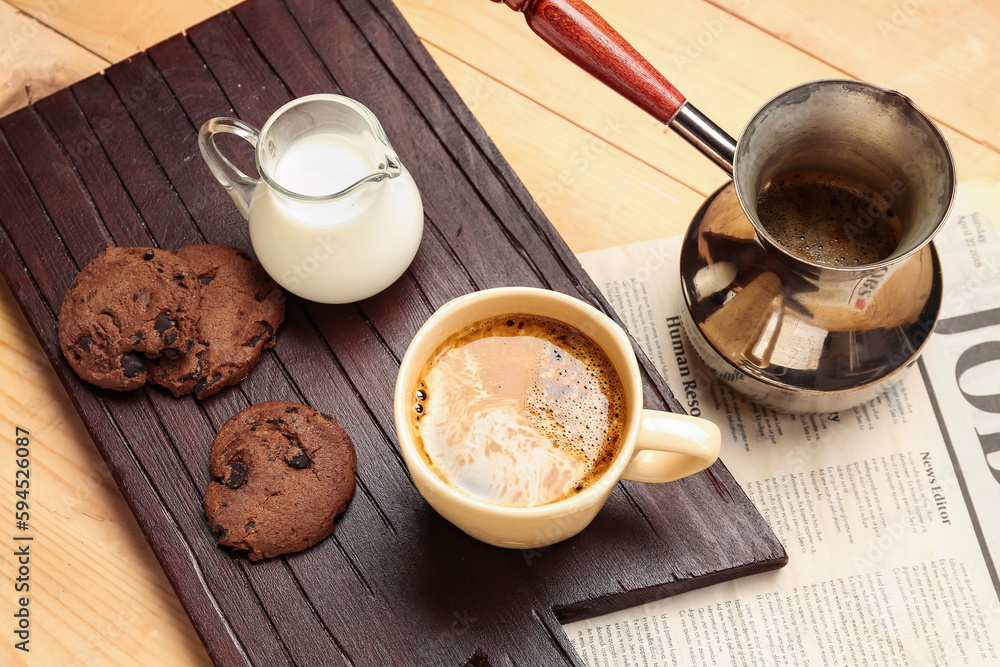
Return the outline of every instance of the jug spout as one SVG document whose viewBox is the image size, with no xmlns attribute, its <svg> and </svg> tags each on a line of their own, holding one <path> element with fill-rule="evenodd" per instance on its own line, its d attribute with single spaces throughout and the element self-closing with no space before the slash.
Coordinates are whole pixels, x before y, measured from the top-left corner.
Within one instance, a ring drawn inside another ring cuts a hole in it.
<svg viewBox="0 0 1000 667">
<path fill-rule="evenodd" d="M 347 186 L 343 190 L 323 196 L 322 199 L 331 200 L 346 198 L 363 186 L 367 184 L 379 183 L 400 176 L 403 172 L 401 163 L 395 153 L 391 149 L 389 145 L 386 151 L 374 172 L 361 178 Z"/>
</svg>

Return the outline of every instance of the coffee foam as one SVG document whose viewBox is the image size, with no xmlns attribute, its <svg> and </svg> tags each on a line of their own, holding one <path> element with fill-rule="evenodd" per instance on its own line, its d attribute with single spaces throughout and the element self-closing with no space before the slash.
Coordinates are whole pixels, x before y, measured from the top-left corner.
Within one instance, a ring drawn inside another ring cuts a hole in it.
<svg viewBox="0 0 1000 667">
<path fill-rule="evenodd" d="M 414 427 L 426 459 L 445 481 L 472 496 L 500 506 L 542 506 L 576 493 L 594 481 L 607 469 L 619 448 L 625 420 L 624 394 L 621 382 L 604 352 L 581 332 L 549 318 L 515 315 L 479 323 L 446 341 L 426 365 L 414 393 Z"/>
<path fill-rule="evenodd" d="M 786 173 L 773 178 L 760 194 L 757 203 L 757 213 L 762 225 L 778 243 L 793 253 L 811 261 L 832 266 L 858 266 L 879 262 L 893 253 L 901 239 L 901 225 L 890 204 L 877 192 L 863 183 L 833 173 L 808 171 Z"/>
</svg>

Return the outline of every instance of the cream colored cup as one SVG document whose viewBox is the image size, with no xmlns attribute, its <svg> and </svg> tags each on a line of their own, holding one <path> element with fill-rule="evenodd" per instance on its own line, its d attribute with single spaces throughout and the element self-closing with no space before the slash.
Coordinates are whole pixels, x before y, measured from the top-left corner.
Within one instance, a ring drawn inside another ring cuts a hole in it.
<svg viewBox="0 0 1000 667">
<path fill-rule="evenodd" d="M 669 482 L 704 470 L 717 459 L 722 439 L 716 424 L 700 418 L 643 409 L 642 386 L 639 365 L 627 334 L 608 317 L 581 300 L 553 291 L 533 288 L 513 287 L 483 290 L 447 302 L 430 317 L 413 338 L 400 365 L 394 396 L 394 419 L 402 453 L 417 489 L 438 513 L 471 536 L 497 546 L 512 548 L 536 548 L 553 544 L 577 534 L 589 524 L 606 501 L 619 479 L 653 482 Z M 417 379 L 422 367 L 441 342 L 467 325 L 495 316 L 515 313 L 548 317 L 570 324 L 599 344 L 615 366 L 625 390 L 627 417 L 620 450 L 608 470 L 587 488 L 572 496 L 546 505 L 530 507 L 510 507 L 491 504 L 469 496 L 447 483 L 425 460 L 413 435 L 413 409 Z"/>
</svg>

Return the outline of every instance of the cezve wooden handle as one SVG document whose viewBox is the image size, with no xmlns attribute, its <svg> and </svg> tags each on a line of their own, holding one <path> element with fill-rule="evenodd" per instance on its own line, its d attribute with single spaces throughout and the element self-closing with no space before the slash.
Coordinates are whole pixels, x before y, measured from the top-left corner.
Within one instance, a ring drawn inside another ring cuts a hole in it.
<svg viewBox="0 0 1000 667">
<path fill-rule="evenodd" d="M 525 15 L 529 27 L 545 41 L 566 57 L 663 123 L 669 125 L 685 101 L 684 96 L 593 9 L 580 0 L 492 0 L 504 4 Z"/>
</svg>

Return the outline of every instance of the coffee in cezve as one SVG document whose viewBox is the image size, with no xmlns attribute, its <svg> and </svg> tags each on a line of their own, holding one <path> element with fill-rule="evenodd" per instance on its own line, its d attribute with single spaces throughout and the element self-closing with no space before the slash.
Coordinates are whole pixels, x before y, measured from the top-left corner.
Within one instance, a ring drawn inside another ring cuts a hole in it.
<svg viewBox="0 0 1000 667">
<path fill-rule="evenodd" d="M 891 205 L 883 196 L 862 182 L 830 172 L 810 171 L 790 171 L 772 178 L 758 196 L 757 214 L 763 227 L 785 249 L 807 260 L 830 266 L 849 267 L 873 264 L 885 259 L 895 251 L 901 239 L 901 223 Z"/>
</svg>

